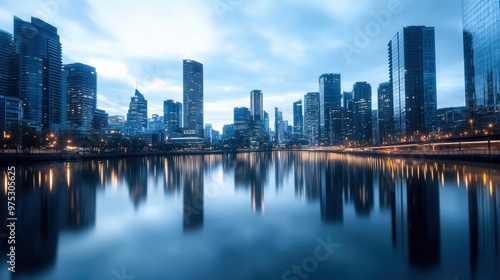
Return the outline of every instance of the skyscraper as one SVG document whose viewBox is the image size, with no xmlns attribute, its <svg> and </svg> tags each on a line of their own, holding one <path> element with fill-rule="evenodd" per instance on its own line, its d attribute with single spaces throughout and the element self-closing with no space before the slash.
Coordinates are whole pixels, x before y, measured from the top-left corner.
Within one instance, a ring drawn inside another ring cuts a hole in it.
<svg viewBox="0 0 500 280">
<path fill-rule="evenodd" d="M 390 142 L 392 138 L 394 131 L 394 107 L 392 90 L 392 86 L 390 82 L 380 83 L 378 90 L 378 114 L 379 136 L 380 136 L 379 141 L 380 144 L 385 144 Z"/>
<path fill-rule="evenodd" d="M 344 92 L 343 95 L 343 135 L 347 144 L 351 141 L 355 141 L 354 136 L 354 126 L 355 128 L 354 119 L 355 118 L 354 105 L 353 92 Z"/>
<path fill-rule="evenodd" d="M 304 97 L 304 136 L 306 140 L 309 140 L 311 146 L 315 146 L 319 140 L 319 136 L 320 118 L 320 109 L 319 92 L 309 92 Z"/>
<path fill-rule="evenodd" d="M 371 85 L 366 82 L 356 82 L 353 87 L 354 113 L 354 140 L 359 144 L 368 145 L 372 145 L 372 109 L 371 102 L 372 92 Z"/>
<path fill-rule="evenodd" d="M 251 99 L 250 103 L 252 126 L 252 138 L 257 139 L 262 138 L 263 134 L 264 121 L 263 96 L 263 90 L 253 90 L 251 93 Z"/>
<path fill-rule="evenodd" d="M 93 128 L 93 119 L 97 104 L 97 76 L 96 69 L 91 66 L 79 63 L 64 65 L 66 81 L 67 99 L 67 122 L 72 127 L 87 132 Z"/>
<path fill-rule="evenodd" d="M 285 124 L 284 124 L 282 111 L 278 111 L 280 110 L 276 107 L 275 108 L 275 142 L 278 144 L 283 144 L 285 140 Z"/>
<path fill-rule="evenodd" d="M 234 108 L 234 135 L 235 137 L 240 139 L 241 140 L 246 140 L 248 139 L 250 135 L 251 121 L 251 116 L 249 108 L 243 107 L 236 107 L 238 108 Z"/>
<path fill-rule="evenodd" d="M 165 100 L 164 103 L 164 124 L 167 134 L 179 133 L 182 126 L 182 112 L 183 108 L 182 103 L 178 102 L 174 100 Z"/>
<path fill-rule="evenodd" d="M 392 85 L 394 105 L 395 132 L 400 136 L 405 136 L 409 138 L 418 138 L 420 134 L 426 134 L 432 132 L 435 128 L 437 117 L 436 61 L 435 54 L 435 36 L 433 27 L 417 26 L 404 27 L 388 44 L 389 52 L 389 67 L 390 81 Z"/>
<path fill-rule="evenodd" d="M 485 127 L 492 123 L 499 124 L 500 120 L 500 27 L 500 6 L 498 0 L 463 0 L 463 25 L 464 55 L 467 116 L 470 121 L 477 126 Z"/>
<path fill-rule="evenodd" d="M 0 95 L 4 95 L 13 97 L 18 95 L 16 81 L 16 75 L 17 57 L 15 54 L 13 35 L 0 29 Z"/>
<path fill-rule="evenodd" d="M 203 96 L 204 92 L 203 81 L 203 66 L 201 63 L 191 60 L 183 60 L 183 87 L 184 121 L 184 130 L 186 134 L 193 135 L 202 138 L 204 137 L 204 109 Z"/>
<path fill-rule="evenodd" d="M 136 88 L 134 96 L 131 98 L 130 107 L 127 116 L 127 127 L 131 129 L 135 129 L 137 131 L 143 131 L 147 129 L 148 119 L 147 105 L 147 101 L 142 93 L 140 93 Z"/>
<path fill-rule="evenodd" d="M 23 103 L 24 117 L 30 125 L 36 126 L 43 125 L 44 128 L 51 130 L 56 130 L 66 125 L 66 96 L 63 92 L 62 71 L 62 56 L 60 39 L 57 33 L 57 28 L 37 18 L 32 17 L 30 22 L 26 22 L 14 16 L 14 42 L 19 61 L 18 77 L 19 81 L 19 96 Z"/>
<path fill-rule="evenodd" d="M 320 124 L 321 140 L 323 145 L 337 145 L 342 143 L 342 119 L 341 96 L 341 74 L 324 74 L 319 77 L 320 95 Z"/>
<path fill-rule="evenodd" d="M 294 139 L 302 139 L 303 137 L 303 128 L 304 124 L 302 104 L 302 100 L 300 100 L 293 103 L 293 123 L 294 121 L 293 133 Z"/>
</svg>

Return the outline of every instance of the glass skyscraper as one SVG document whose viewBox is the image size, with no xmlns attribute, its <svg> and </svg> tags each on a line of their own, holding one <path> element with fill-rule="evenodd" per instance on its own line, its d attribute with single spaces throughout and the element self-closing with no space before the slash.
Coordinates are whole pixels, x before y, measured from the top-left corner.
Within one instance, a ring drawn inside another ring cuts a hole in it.
<svg viewBox="0 0 500 280">
<path fill-rule="evenodd" d="M 435 129 L 437 117 L 437 98 L 436 75 L 435 42 L 434 27 L 416 26 L 404 27 L 388 44 L 389 52 L 389 68 L 390 80 L 393 92 L 395 131 L 400 137 L 416 138 L 420 135 L 423 135 L 431 132 Z"/>
<path fill-rule="evenodd" d="M 263 136 L 263 126 L 264 128 L 263 120 L 264 116 L 263 101 L 263 90 L 253 90 L 251 93 L 250 108 L 251 112 L 252 130 L 252 138 L 257 140 Z"/>
<path fill-rule="evenodd" d="M 147 101 L 142 93 L 141 93 L 136 89 L 134 96 L 131 98 L 130 107 L 127 114 L 127 127 L 134 130 L 139 131 L 145 131 L 147 128 L 148 122 L 147 105 Z"/>
<path fill-rule="evenodd" d="M 0 95 L 17 96 L 16 75 L 17 56 L 15 54 L 14 43 L 12 34 L 2 30 L 0 30 Z"/>
<path fill-rule="evenodd" d="M 394 107 L 392 90 L 392 86 L 390 82 L 380 83 L 378 90 L 378 114 L 379 136 L 380 136 L 379 143 L 384 144 L 390 142 L 392 138 L 394 129 Z"/>
<path fill-rule="evenodd" d="M 304 97 L 304 136 L 309 142 L 311 146 L 315 146 L 319 140 L 319 136 L 320 116 L 320 109 L 319 92 L 309 92 Z"/>
<path fill-rule="evenodd" d="M 164 125 L 166 130 L 168 134 L 171 134 L 175 132 L 180 132 L 180 130 L 182 126 L 182 112 L 183 108 L 182 103 L 178 102 L 174 100 L 167 100 L 165 101 L 164 102 Z"/>
<path fill-rule="evenodd" d="M 76 63 L 72 64 L 64 65 L 64 70 L 66 79 L 67 99 L 67 111 L 68 123 L 70 126 L 86 132 L 90 131 L 93 127 L 93 118 L 97 103 L 97 75 L 96 70 L 94 67 L 80 63 Z"/>
<path fill-rule="evenodd" d="M 293 121 L 294 125 L 293 129 L 294 139 L 302 139 L 303 137 L 303 128 L 304 124 L 302 100 L 300 100 L 293 103 Z"/>
<path fill-rule="evenodd" d="M 319 77 L 320 97 L 320 136 L 322 145 L 338 145 L 343 142 L 342 135 L 342 111 L 341 102 L 342 98 L 341 93 L 341 74 L 324 74 Z"/>
<path fill-rule="evenodd" d="M 475 126 L 483 127 L 493 123 L 500 124 L 500 5 L 498 0 L 463 0 L 463 31 L 466 97 L 467 117 Z"/>
<path fill-rule="evenodd" d="M 234 108 L 234 136 L 239 139 L 244 140 L 248 139 L 250 135 L 251 119 L 250 109 L 246 107 L 238 107 Z"/>
<path fill-rule="evenodd" d="M 24 21 L 17 17 L 14 17 L 14 41 L 16 52 L 19 58 L 18 62 L 19 96 L 23 103 L 24 118 L 30 125 L 35 126 L 43 125 L 44 128 L 51 130 L 56 130 L 66 125 L 66 93 L 63 94 L 62 69 L 62 55 L 60 39 L 57 33 L 57 28 L 37 18 L 32 17 L 30 22 Z"/>
<path fill-rule="evenodd" d="M 372 144 L 372 110 L 371 105 L 372 89 L 370 84 L 366 82 L 356 82 L 353 87 L 354 114 L 354 140 L 359 144 L 368 145 Z"/>
<path fill-rule="evenodd" d="M 203 95 L 204 91 L 203 82 L 203 66 L 201 63 L 191 60 L 183 60 L 183 83 L 184 127 L 185 134 L 196 136 L 202 138 L 204 137 L 204 111 Z"/>
</svg>

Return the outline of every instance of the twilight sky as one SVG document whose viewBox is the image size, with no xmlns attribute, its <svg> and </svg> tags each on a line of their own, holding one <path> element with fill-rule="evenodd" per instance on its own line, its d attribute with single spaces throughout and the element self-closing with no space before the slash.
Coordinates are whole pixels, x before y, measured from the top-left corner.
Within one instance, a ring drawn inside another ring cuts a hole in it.
<svg viewBox="0 0 500 280">
<path fill-rule="evenodd" d="M 182 59 L 194 59 L 204 64 L 204 77 L 205 123 L 212 123 L 215 129 L 222 130 L 222 125 L 233 123 L 233 108 L 239 106 L 249 107 L 251 89 L 264 90 L 264 107 L 274 123 L 274 107 L 279 107 L 284 113 L 284 119 L 292 121 L 292 103 L 302 98 L 307 92 L 318 91 L 318 77 L 324 73 L 342 73 L 342 91 L 350 91 L 357 80 L 371 83 L 373 91 L 373 107 L 376 108 L 376 91 L 379 83 L 388 81 L 387 43 L 403 26 L 422 25 L 435 27 L 438 94 L 438 108 L 465 105 L 464 84 L 461 0 L 436 1 L 432 0 L 287 0 L 142 0 L 19 0 L 3 2 L 0 8 L 0 29 L 13 33 L 13 15 L 29 22 L 32 15 L 57 27 L 62 43 L 64 64 L 79 62 L 96 67 L 98 74 L 98 107 L 105 110 L 111 115 L 125 115 L 136 86 L 148 99 L 148 114 L 163 114 L 163 101 L 169 99 L 182 101 Z"/>
</svg>

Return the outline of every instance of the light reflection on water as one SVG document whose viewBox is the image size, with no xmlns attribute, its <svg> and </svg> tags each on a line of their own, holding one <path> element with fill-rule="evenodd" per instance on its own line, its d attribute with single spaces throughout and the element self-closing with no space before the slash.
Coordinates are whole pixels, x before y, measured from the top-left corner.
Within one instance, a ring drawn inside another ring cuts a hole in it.
<svg viewBox="0 0 500 280">
<path fill-rule="evenodd" d="M 113 273 L 123 269 L 138 279 L 281 279 L 286 270 L 310 256 L 318 238 L 332 237 L 340 246 L 331 257 L 307 275 L 314 279 L 490 279 L 500 274 L 500 166 L 477 165 L 443 162 L 369 158 L 309 152 L 277 152 L 228 155 L 158 157 L 48 164 L 17 167 L 16 277 L 10 279 L 113 279 Z M 9 279 L 6 263 L 7 243 L 0 243 L 2 279 Z M 6 207 L 1 207 L 0 218 L 6 220 Z M 8 232 L 3 222 L 0 233 Z M 6 202 L 5 191 L 0 198 Z M 6 182 L 6 168 L 2 173 Z"/>
</svg>

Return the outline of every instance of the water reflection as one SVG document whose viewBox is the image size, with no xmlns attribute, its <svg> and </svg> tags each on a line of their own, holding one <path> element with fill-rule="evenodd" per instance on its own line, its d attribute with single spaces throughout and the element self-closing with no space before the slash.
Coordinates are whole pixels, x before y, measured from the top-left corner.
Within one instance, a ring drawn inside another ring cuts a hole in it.
<svg viewBox="0 0 500 280">
<path fill-rule="evenodd" d="M 236 194 L 245 196 L 247 208 L 260 220 L 266 211 L 266 205 L 271 206 L 280 198 L 290 192 L 296 199 L 290 203 L 309 205 L 318 209 L 316 217 L 308 217 L 312 222 L 316 218 L 322 226 L 348 229 L 347 223 L 359 223 L 369 233 L 375 222 L 386 221 L 388 247 L 415 270 L 432 271 L 454 262 L 446 253 L 451 250 L 445 241 L 455 237 L 450 236 L 447 221 L 442 218 L 446 209 L 456 202 L 444 194 L 447 189 L 464 196 L 468 210 L 457 220 L 464 225 L 467 244 L 453 244 L 460 248 L 462 255 L 453 257 L 466 259 L 470 266 L 470 278 L 486 278 L 500 271 L 500 170 L 498 166 L 466 165 L 438 162 L 424 162 L 396 159 L 378 159 L 309 152 L 277 152 L 273 153 L 248 153 L 211 156 L 189 156 L 138 158 L 46 165 L 23 166 L 17 169 L 18 190 L 17 211 L 18 218 L 17 235 L 17 275 L 32 274 L 51 269 L 56 264 L 61 232 L 84 234 L 92 232 L 99 217 L 97 199 L 108 189 L 123 189 L 128 191 L 129 204 L 136 212 L 150 203 L 151 190 L 162 190 L 166 199 L 174 197 L 182 204 L 178 226 L 185 233 L 203 234 L 211 224 L 209 209 L 224 201 L 206 197 L 208 185 L 220 185 L 230 181 Z M 0 218 L 5 219 L 7 215 L 4 207 L 0 208 Z M 3 241 L 0 245 L 3 253 L 7 248 Z M 0 232 L 8 231 L 2 222 Z M 233 220 L 234 227 L 238 226 L 239 220 Z M 2 170 L 4 177 L 2 181 L 6 181 L 6 172 Z M 5 264 L 5 257 L 2 253 L 1 260 Z M 2 203 L 6 193 L 2 192 Z"/>
</svg>

